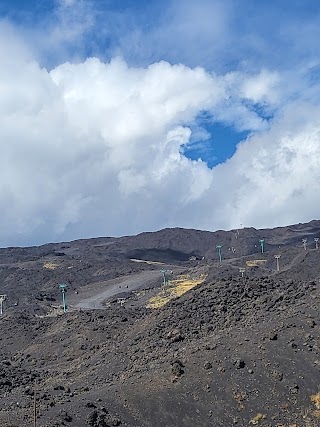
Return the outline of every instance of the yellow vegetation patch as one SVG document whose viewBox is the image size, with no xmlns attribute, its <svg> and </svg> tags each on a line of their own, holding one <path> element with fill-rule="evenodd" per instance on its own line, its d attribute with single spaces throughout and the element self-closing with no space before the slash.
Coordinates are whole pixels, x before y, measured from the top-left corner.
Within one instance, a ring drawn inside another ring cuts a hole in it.
<svg viewBox="0 0 320 427">
<path fill-rule="evenodd" d="M 255 417 L 250 420 L 249 424 L 257 425 L 260 421 L 265 419 L 266 417 L 266 415 L 261 413 L 258 413 Z"/>
<path fill-rule="evenodd" d="M 317 394 L 313 395 L 310 397 L 312 402 L 316 407 L 316 408 L 320 410 L 320 390 Z"/>
<path fill-rule="evenodd" d="M 43 268 L 50 269 L 48 270 L 53 270 L 57 268 L 58 266 L 59 268 L 59 265 L 51 262 L 48 262 L 43 264 Z"/>
<path fill-rule="evenodd" d="M 263 260 L 259 259 L 261 260 L 252 260 L 246 261 L 246 265 L 249 267 L 255 267 L 260 265 L 264 265 L 267 261 L 268 260 Z"/>
<path fill-rule="evenodd" d="M 188 291 L 204 281 L 206 276 L 202 275 L 197 278 L 192 279 L 187 275 L 181 275 L 178 279 L 170 280 L 168 285 L 163 289 L 155 296 L 150 298 L 147 304 L 147 308 L 160 308 L 162 307 L 174 298 L 179 297 Z"/>
</svg>

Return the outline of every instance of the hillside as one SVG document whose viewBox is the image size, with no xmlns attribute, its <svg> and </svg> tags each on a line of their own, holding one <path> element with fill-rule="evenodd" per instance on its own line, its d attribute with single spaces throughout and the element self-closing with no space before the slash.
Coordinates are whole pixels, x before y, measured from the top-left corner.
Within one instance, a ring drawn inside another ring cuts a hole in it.
<svg viewBox="0 0 320 427">
<path fill-rule="evenodd" d="M 212 232 L 178 229 L 169 229 L 127 237 L 91 239 L 31 248 L 9 248 L 0 250 L 0 272 L 1 294 L 7 294 L 1 319 L 2 329 L 0 357 L 0 426 L 10 427 L 34 425 L 34 405 L 37 413 L 37 426 L 101 427 L 122 425 L 131 427 L 200 426 L 237 426 L 311 427 L 320 425 L 320 366 L 319 323 L 320 281 L 319 252 L 314 241 L 320 234 L 320 221 L 267 230 L 244 229 Z M 67 284 L 68 313 L 62 311 L 59 283 Z M 222 263 L 219 260 L 216 244 L 221 244 Z M 163 269 L 169 283 L 162 287 Z M 264 250 L 262 254 L 259 239 L 264 239 Z M 306 237 L 309 243 L 305 249 L 301 243 Z M 278 272 L 275 257 L 280 255 Z"/>
</svg>

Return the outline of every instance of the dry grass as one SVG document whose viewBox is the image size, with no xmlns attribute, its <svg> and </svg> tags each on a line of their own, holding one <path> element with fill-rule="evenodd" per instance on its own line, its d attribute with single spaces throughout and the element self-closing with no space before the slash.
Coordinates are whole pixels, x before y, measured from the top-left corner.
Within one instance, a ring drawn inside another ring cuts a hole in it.
<svg viewBox="0 0 320 427">
<path fill-rule="evenodd" d="M 258 423 L 266 418 L 266 414 L 259 413 L 249 421 L 249 424 L 257 425 Z"/>
<path fill-rule="evenodd" d="M 264 265 L 267 261 L 268 260 L 257 259 L 259 260 L 252 260 L 246 261 L 246 266 L 249 267 L 255 267 L 260 265 Z"/>
<path fill-rule="evenodd" d="M 48 262 L 43 264 L 43 268 L 50 269 L 48 270 L 53 270 L 59 267 L 59 265 L 51 262 Z"/>
<path fill-rule="evenodd" d="M 154 309 L 163 307 L 166 304 L 173 299 L 179 297 L 191 289 L 198 285 L 204 281 L 206 276 L 202 275 L 197 278 L 191 278 L 187 275 L 182 275 L 174 280 L 170 280 L 168 286 L 160 291 L 156 296 L 150 298 L 146 306 L 149 308 L 154 308 Z"/>
<path fill-rule="evenodd" d="M 319 411 L 320 409 L 320 391 L 316 394 L 311 396 L 310 398 L 312 402 L 316 407 Z"/>
</svg>

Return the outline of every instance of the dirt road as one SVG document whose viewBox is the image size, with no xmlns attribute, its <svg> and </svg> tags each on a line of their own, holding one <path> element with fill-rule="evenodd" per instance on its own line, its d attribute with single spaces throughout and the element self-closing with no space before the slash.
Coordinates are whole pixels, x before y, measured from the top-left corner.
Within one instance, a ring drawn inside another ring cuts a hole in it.
<svg viewBox="0 0 320 427">
<path fill-rule="evenodd" d="M 89 285 L 81 289 L 78 294 L 71 295 L 68 299 L 68 303 L 71 307 L 80 309 L 101 309 L 105 308 L 104 301 L 121 293 L 126 292 L 130 292 L 159 282 L 159 286 L 161 283 L 161 273 L 157 270 L 152 271 L 145 271 L 137 274 L 125 276 L 107 281 L 95 283 L 96 284 Z"/>
</svg>

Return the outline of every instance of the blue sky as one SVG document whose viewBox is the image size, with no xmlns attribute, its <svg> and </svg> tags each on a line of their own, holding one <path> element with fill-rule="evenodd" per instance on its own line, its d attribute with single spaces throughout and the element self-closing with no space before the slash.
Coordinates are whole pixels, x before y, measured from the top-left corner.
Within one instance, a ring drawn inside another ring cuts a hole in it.
<svg viewBox="0 0 320 427">
<path fill-rule="evenodd" d="M 241 223 L 256 226 L 269 226 L 310 219 L 320 215 L 313 203 L 313 189 L 318 181 L 318 117 L 320 102 L 320 3 L 314 0 L 240 0 L 168 0 L 162 1 L 116 0 L 1 0 L 0 8 L 0 117 L 3 159 L 7 161 L 1 173 L 0 203 L 6 206 L 0 237 L 5 244 L 25 244 L 98 235 L 119 235 L 171 226 L 182 226 L 210 229 L 236 227 Z M 257 201 L 262 193 L 266 196 L 268 208 L 264 213 L 257 209 Z M 269 183 L 280 179 L 282 187 L 275 198 Z M 303 162 L 311 166 L 300 176 Z M 94 177 L 86 171 L 95 169 Z M 20 193 L 27 181 L 24 196 Z M 171 209 L 162 210 L 170 202 Z M 117 208 L 109 210 L 108 203 Z"/>
<path fill-rule="evenodd" d="M 39 60 L 43 66 L 51 68 L 66 60 L 79 61 L 91 56 L 96 56 L 107 62 L 115 55 L 121 55 L 131 66 L 145 66 L 163 59 L 173 64 L 180 62 L 191 67 L 201 66 L 210 71 L 221 73 L 232 72 L 236 70 L 244 72 L 270 68 L 285 71 L 295 67 L 299 73 L 299 68 L 315 58 L 319 51 L 317 40 L 320 40 L 320 4 L 313 0 L 281 0 L 276 2 L 248 0 L 219 2 L 207 0 L 163 1 L 124 0 L 120 2 L 111 0 L 88 0 L 71 2 L 78 5 L 78 11 L 69 13 L 68 7 L 62 12 L 63 2 L 52 0 L 2 0 L 0 7 L 0 16 L 14 23 L 27 34 L 36 45 L 39 33 L 59 25 L 82 27 L 72 37 L 62 37 L 56 45 L 38 46 Z M 193 159 L 200 157 L 211 166 L 223 162 L 234 154 L 237 144 L 250 133 L 251 128 L 238 130 L 232 124 L 211 118 L 210 123 L 205 126 L 212 136 L 206 140 L 205 146 L 199 142 L 184 150 L 185 155 Z M 320 75 L 320 67 L 316 65 L 309 69 L 305 77 L 317 82 Z M 273 114 L 264 115 L 258 102 L 250 108 L 270 120 Z M 202 148 L 197 153 L 197 146 Z"/>
</svg>

